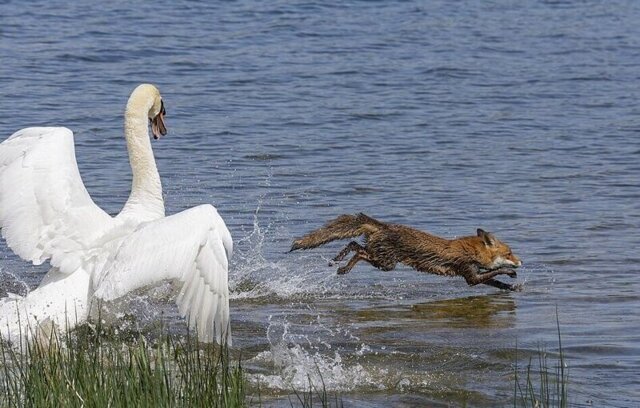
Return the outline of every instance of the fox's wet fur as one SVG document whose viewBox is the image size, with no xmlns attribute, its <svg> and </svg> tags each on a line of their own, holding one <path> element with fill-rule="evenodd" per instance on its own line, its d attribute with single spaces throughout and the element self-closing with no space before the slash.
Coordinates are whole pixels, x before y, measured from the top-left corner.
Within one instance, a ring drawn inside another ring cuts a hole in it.
<svg viewBox="0 0 640 408">
<path fill-rule="evenodd" d="M 497 275 L 506 275 L 516 277 L 515 269 L 522 264 L 519 258 L 514 255 L 508 245 L 501 242 L 491 233 L 478 228 L 476 236 L 468 236 L 450 240 L 442 238 L 403 225 L 384 223 L 361 213 L 356 215 L 342 215 L 316 230 L 294 241 L 290 251 L 315 248 L 331 241 L 364 236 L 364 246 L 353 240 L 332 260 L 336 262 L 342 261 L 351 251 L 356 253 L 348 262 L 337 270 L 337 274 L 346 274 L 360 261 L 366 261 L 377 268 L 387 272 L 394 269 L 397 263 L 405 264 L 419 271 L 448 276 L 462 276 L 469 285 L 486 284 L 502 289 L 516 290 L 517 286 L 507 284 L 493 279 Z"/>
</svg>

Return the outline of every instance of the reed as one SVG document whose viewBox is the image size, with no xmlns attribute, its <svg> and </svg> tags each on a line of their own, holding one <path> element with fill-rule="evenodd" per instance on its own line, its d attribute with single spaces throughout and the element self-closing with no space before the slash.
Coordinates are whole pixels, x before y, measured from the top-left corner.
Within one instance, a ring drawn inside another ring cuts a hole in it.
<svg viewBox="0 0 640 408">
<path fill-rule="evenodd" d="M 315 406 L 319 406 L 323 408 L 343 408 L 343 403 L 336 393 L 331 398 L 327 392 L 323 377 L 317 366 L 316 365 L 322 384 L 321 388 L 314 386 L 310 376 L 308 376 L 308 389 L 304 391 L 299 391 L 293 388 L 293 394 L 302 408 L 313 408 L 315 402 Z M 289 401 L 292 408 L 294 407 L 294 400 L 290 394 L 289 396 Z"/>
<path fill-rule="evenodd" d="M 0 406 L 7 407 L 102 407 L 133 406 L 178 407 L 202 406 L 215 407 L 243 407 L 247 405 L 245 401 L 245 376 L 240 361 L 233 364 L 227 346 L 201 345 L 190 334 L 179 340 L 163 335 L 152 343 L 140 335 L 131 344 L 113 340 L 98 327 L 92 331 L 86 327 L 72 334 L 57 335 L 53 330 L 49 337 L 32 342 L 22 350 L 17 350 L 3 342 L 0 346 L 2 356 Z"/>
<path fill-rule="evenodd" d="M 549 364 L 549 354 L 543 346 L 538 346 L 537 358 L 530 357 L 525 370 L 525 375 L 522 381 L 519 375 L 517 349 L 516 345 L 514 392 L 513 401 L 514 407 L 559 408 L 569 407 L 568 392 L 569 375 L 563 350 L 558 313 L 556 308 L 556 322 L 558 337 L 558 352 L 555 356 L 556 362 L 552 368 Z"/>
</svg>

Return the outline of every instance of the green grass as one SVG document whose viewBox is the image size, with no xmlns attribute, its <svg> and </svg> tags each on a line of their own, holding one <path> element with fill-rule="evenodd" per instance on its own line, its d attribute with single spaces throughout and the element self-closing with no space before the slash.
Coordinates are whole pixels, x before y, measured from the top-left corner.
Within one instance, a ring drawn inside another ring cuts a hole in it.
<svg viewBox="0 0 640 408">
<path fill-rule="evenodd" d="M 99 330 L 91 331 L 85 328 L 84 332 L 63 335 L 61 339 L 54 334 L 44 341 L 33 342 L 25 349 L 18 352 L 4 343 L 0 347 L 2 355 L 0 407 L 118 407 L 123 406 L 176 407 L 204 406 L 211 407 L 246 407 L 246 382 L 240 360 L 232 365 L 227 346 L 202 345 L 190 336 L 178 341 L 164 335 L 152 344 L 141 336 L 131 344 L 111 340 Z"/>
<path fill-rule="evenodd" d="M 343 408 L 343 403 L 336 393 L 331 398 L 326 390 L 326 387 L 321 373 L 319 373 L 322 384 L 322 388 L 320 389 L 314 386 L 310 377 L 308 379 L 309 387 L 308 391 L 300 392 L 294 389 L 292 394 L 296 396 L 294 400 L 290 394 L 289 399 L 292 408 L 296 405 L 294 405 L 295 400 L 304 408 L 311 408 L 315 405 L 324 408 Z"/>
<path fill-rule="evenodd" d="M 569 377 L 562 345 L 558 313 L 556 308 L 556 320 L 558 336 L 558 352 L 555 358 L 555 363 L 553 367 L 549 367 L 549 355 L 544 347 L 538 347 L 537 362 L 534 363 L 534 358 L 530 357 L 525 371 L 526 373 L 522 383 L 519 375 L 517 352 L 517 346 L 516 350 L 515 372 L 514 387 L 514 407 L 525 407 L 548 408 L 555 407 L 564 408 L 569 406 L 568 395 L 568 389 Z"/>
</svg>

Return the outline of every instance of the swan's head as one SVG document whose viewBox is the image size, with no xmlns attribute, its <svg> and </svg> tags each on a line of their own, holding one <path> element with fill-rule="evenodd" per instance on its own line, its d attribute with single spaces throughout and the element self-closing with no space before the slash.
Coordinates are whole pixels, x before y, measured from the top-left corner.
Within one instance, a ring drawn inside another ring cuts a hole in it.
<svg viewBox="0 0 640 408">
<path fill-rule="evenodd" d="M 162 98 L 157 88 L 152 86 L 155 91 L 154 100 L 153 104 L 149 112 L 149 119 L 151 124 L 152 132 L 154 139 L 158 139 L 162 136 L 166 135 L 167 131 L 164 121 L 164 117 L 166 114 L 166 112 Z"/>
<path fill-rule="evenodd" d="M 162 98 L 159 91 L 154 85 L 148 84 L 141 84 L 133 91 L 129 99 L 128 110 L 131 108 L 136 109 L 143 109 L 147 114 L 151 127 L 154 139 L 158 139 L 166 134 L 167 130 L 165 125 L 164 118 L 166 112 Z"/>
</svg>

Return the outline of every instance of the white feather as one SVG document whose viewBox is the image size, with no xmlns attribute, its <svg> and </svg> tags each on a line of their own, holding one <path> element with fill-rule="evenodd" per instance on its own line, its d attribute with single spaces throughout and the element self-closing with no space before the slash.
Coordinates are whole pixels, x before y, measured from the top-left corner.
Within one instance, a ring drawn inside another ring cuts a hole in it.
<svg viewBox="0 0 640 408">
<path fill-rule="evenodd" d="M 208 314 L 212 307 L 221 310 L 215 325 L 226 330 L 229 323 L 228 286 L 221 287 L 220 283 L 227 283 L 228 265 L 226 253 L 221 257 L 215 257 L 215 247 L 230 241 L 230 234 L 223 221 L 212 205 L 201 205 L 155 221 L 145 223 L 125 238 L 114 256 L 96 276 L 94 287 L 96 297 L 106 300 L 116 299 L 131 291 L 168 279 L 174 279 L 183 282 L 182 290 L 187 294 L 180 294 L 177 301 L 181 314 L 188 317 L 191 327 L 198 329 L 199 338 L 211 341 L 214 333 L 206 333 L 207 327 L 212 327 Z M 219 330 L 214 339 L 219 342 L 223 333 Z"/>
<path fill-rule="evenodd" d="M 79 267 L 79 258 L 91 241 L 113 226 L 113 219 L 92 201 L 80 177 L 75 159 L 73 135 L 68 128 L 29 128 L 18 131 L 0 145 L 0 223 L 3 237 L 14 252 L 24 259 L 39 265 L 50 258 L 52 266 L 61 266 L 60 271 L 71 273 Z"/>
<path fill-rule="evenodd" d="M 125 117 L 125 133 L 133 174 L 133 183 L 130 197 L 119 216 L 110 217 L 92 201 L 81 179 L 75 157 L 73 133 L 67 128 L 29 128 L 19 131 L 0 144 L 0 227 L 9 247 L 23 259 L 38 265 L 48 260 L 52 267 L 38 288 L 25 296 L 0 299 L 0 336 L 28 339 L 39 326 L 53 324 L 60 330 L 69 329 L 87 318 L 90 303 L 96 298 L 113 300 L 131 291 L 169 279 L 183 282 L 177 301 L 179 310 L 197 330 L 199 339 L 203 341 L 220 341 L 229 333 L 228 280 L 228 261 L 232 252 L 232 239 L 224 222 L 212 205 L 202 205 L 165 218 L 161 185 L 149 139 L 147 122 L 152 110 L 159 105 L 159 92 L 152 85 L 141 85 L 130 96 Z"/>
</svg>

